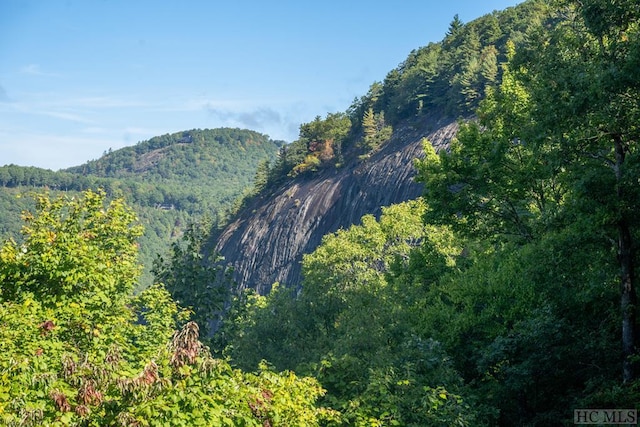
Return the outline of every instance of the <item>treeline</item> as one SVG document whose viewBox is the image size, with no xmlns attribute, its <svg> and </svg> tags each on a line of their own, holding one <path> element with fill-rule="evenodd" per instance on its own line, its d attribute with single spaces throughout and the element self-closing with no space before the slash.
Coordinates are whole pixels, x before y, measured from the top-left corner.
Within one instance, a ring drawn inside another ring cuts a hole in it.
<svg viewBox="0 0 640 427">
<path fill-rule="evenodd" d="M 341 167 L 350 161 L 365 158 L 390 139 L 393 127 L 402 122 L 418 121 L 426 115 L 455 118 L 472 116 L 488 89 L 500 84 L 502 72 L 499 65 L 506 60 L 508 42 L 520 46 L 527 40 L 527 36 L 541 27 L 554 25 L 554 18 L 549 17 L 547 1 L 535 0 L 481 17 L 467 24 L 463 23 L 455 16 L 443 41 L 414 50 L 398 67 L 388 73 L 383 82 L 374 82 L 365 96 L 355 99 L 346 112 L 330 113 L 323 118 L 319 116 L 312 121 L 301 125 L 298 140 L 282 147 L 276 161 L 261 165 L 253 194 L 268 190 L 294 177 L 308 175 L 327 168 Z"/>
<path fill-rule="evenodd" d="M 0 186 L 5 187 L 13 188 L 22 186 L 27 187 L 47 187 L 56 190 L 68 191 L 69 190 L 81 191 L 91 187 L 95 182 L 88 178 L 81 179 L 75 174 L 63 172 L 56 172 L 46 169 L 34 167 L 24 167 L 11 164 L 0 167 Z"/>
<path fill-rule="evenodd" d="M 436 112 L 452 117 L 467 117 L 473 114 L 485 94 L 487 88 L 494 87 L 500 82 L 501 74 L 499 64 L 505 61 L 509 42 L 519 46 L 525 43 L 528 37 L 542 26 L 553 25 L 553 20 L 548 13 L 548 2 L 535 0 L 525 2 L 520 5 L 486 15 L 466 24 L 462 23 L 456 14 L 450 25 L 447 34 L 441 42 L 429 44 L 411 52 L 406 60 L 395 69 L 388 73 L 383 82 L 373 84 L 368 93 L 353 104 L 350 110 L 354 123 L 361 124 L 365 112 L 370 108 L 376 113 L 384 112 L 386 118 L 392 126 L 402 120 Z"/>
<path fill-rule="evenodd" d="M 150 179 L 205 179 L 214 176 L 238 172 L 237 175 L 243 176 L 256 169 L 251 167 L 256 161 L 273 155 L 273 148 L 283 145 L 284 141 L 273 141 L 265 135 L 249 130 L 233 128 L 198 129 L 155 137 L 132 146 L 113 151 L 109 150 L 99 159 L 90 161 L 83 165 L 67 169 L 66 171 L 86 175 L 121 178 L 131 176 L 143 176 Z M 238 161 L 242 159 L 246 162 Z"/>
<path fill-rule="evenodd" d="M 271 140 L 266 136 L 249 130 L 223 128 L 212 130 L 195 130 L 156 137 L 133 146 L 109 152 L 99 159 L 91 161 L 83 165 L 56 172 L 40 168 L 11 165 L 0 167 L 0 186 L 12 188 L 19 187 L 32 187 L 63 191 L 84 191 L 88 189 L 102 188 L 111 196 L 125 196 L 129 202 L 145 206 L 160 206 L 202 213 L 214 207 L 233 202 L 252 181 L 258 163 L 272 159 L 276 151 L 285 143 Z"/>
<path fill-rule="evenodd" d="M 90 175 L 83 175 L 62 171 L 54 171 L 33 167 L 27 167 L 12 165 L 0 166 L 0 183 L 2 187 L 18 189 L 47 189 L 52 191 L 73 192 L 82 192 L 89 189 L 102 188 L 108 195 L 115 197 L 124 194 L 129 202 L 139 204 L 143 206 L 166 206 L 186 210 L 192 209 L 198 206 L 204 200 L 198 200 L 194 195 L 184 194 L 183 187 L 177 183 L 166 183 L 142 182 L 137 179 L 124 179 L 106 178 Z"/>
</svg>

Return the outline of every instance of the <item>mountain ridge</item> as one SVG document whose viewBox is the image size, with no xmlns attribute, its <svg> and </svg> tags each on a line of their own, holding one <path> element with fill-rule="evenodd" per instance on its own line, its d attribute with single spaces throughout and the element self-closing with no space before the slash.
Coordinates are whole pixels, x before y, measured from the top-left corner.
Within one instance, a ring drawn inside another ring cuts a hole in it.
<svg viewBox="0 0 640 427">
<path fill-rule="evenodd" d="M 444 148 L 455 135 L 459 120 L 471 118 L 487 92 L 500 84 L 505 63 L 514 47 L 527 45 L 529 35 L 542 26 L 554 26 L 545 0 L 528 0 L 518 5 L 480 17 L 464 24 L 455 16 L 442 42 L 432 43 L 411 51 L 405 61 L 389 72 L 382 82 L 374 82 L 367 93 L 358 99 L 343 113 L 327 114 L 325 119 L 318 118 L 301 126 L 299 139 L 284 147 L 256 197 L 248 201 L 229 225 L 211 238 L 208 247 L 217 250 L 234 269 L 234 277 L 239 288 L 253 288 L 263 295 L 275 281 L 297 288 L 301 282 L 300 261 L 304 253 L 309 253 L 321 242 L 322 236 L 358 223 L 365 214 L 379 214 L 382 206 L 403 202 L 422 195 L 422 186 L 415 183 L 413 161 L 422 155 L 422 138 L 428 138 L 437 149 Z"/>
<path fill-rule="evenodd" d="M 425 116 L 420 120 L 398 126 L 388 143 L 368 158 L 337 169 L 329 169 L 312 178 L 300 177 L 280 187 L 267 197 L 259 197 L 249 203 L 236 219 L 215 236 L 215 250 L 223 256 L 227 265 L 233 267 L 233 276 L 239 288 L 252 288 L 263 294 L 269 291 L 273 283 L 279 282 L 288 286 L 299 287 L 301 279 L 300 262 L 304 254 L 309 252 L 319 245 L 324 235 L 357 223 L 366 214 L 378 215 L 382 207 L 412 199 L 422 195 L 422 186 L 414 182 L 413 158 L 422 157 L 422 144 L 425 137 L 438 149 L 446 148 L 458 129 L 458 120 L 448 117 Z"/>
<path fill-rule="evenodd" d="M 98 159 L 88 161 L 81 165 L 65 169 L 64 171 L 86 175 L 109 176 L 120 176 L 128 174 L 154 173 L 153 167 L 162 166 L 163 154 L 170 154 L 179 155 L 179 151 L 194 147 L 199 148 L 196 153 L 201 156 L 187 159 L 211 161 L 216 158 L 208 152 L 213 151 L 235 150 L 242 151 L 250 147 L 254 148 L 270 144 L 278 148 L 285 144 L 285 141 L 273 140 L 266 135 L 253 130 L 236 128 L 222 127 L 212 129 L 193 129 L 157 136 L 130 146 L 106 152 Z M 200 166 L 196 164 L 192 166 Z"/>
<path fill-rule="evenodd" d="M 10 165 L 0 167 L 0 214 L 3 218 L 0 228 L 3 237 L 19 238 L 20 212 L 33 209 L 29 196 L 16 200 L 16 194 L 32 192 L 36 189 L 66 193 L 101 188 L 111 197 L 123 196 L 136 212 L 146 231 L 141 240 L 141 261 L 144 265 L 143 288 L 152 283 L 151 266 L 157 255 L 163 255 L 190 222 L 198 222 L 207 216 L 215 225 L 225 221 L 238 199 L 250 188 L 259 163 L 274 159 L 283 142 L 271 140 L 268 136 L 254 131 L 235 128 L 196 129 L 158 136 L 129 147 L 108 151 L 101 157 L 78 166 L 55 172 L 41 168 Z"/>
</svg>

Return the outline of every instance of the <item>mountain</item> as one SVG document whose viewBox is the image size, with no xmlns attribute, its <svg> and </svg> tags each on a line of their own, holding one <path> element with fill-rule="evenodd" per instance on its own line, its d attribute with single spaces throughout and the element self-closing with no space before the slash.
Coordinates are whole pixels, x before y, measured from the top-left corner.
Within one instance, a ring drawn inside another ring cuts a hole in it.
<svg viewBox="0 0 640 427">
<path fill-rule="evenodd" d="M 22 167 L 11 165 L 0 167 L 0 231 L 3 237 L 18 237 L 20 211 L 32 207 L 27 196 L 16 200 L 16 195 L 35 190 L 45 190 L 66 193 L 101 188 L 110 196 L 123 196 L 134 209 L 145 227 L 145 234 L 141 240 L 141 259 L 145 271 L 140 287 L 151 284 L 151 266 L 157 254 L 164 254 L 189 223 L 199 221 L 206 216 L 213 224 L 224 223 L 226 217 L 235 209 L 234 204 L 252 184 L 259 163 L 273 160 L 284 142 L 271 140 L 268 136 L 249 130 L 221 128 L 203 130 L 197 129 L 159 136 L 119 150 L 105 152 L 103 156 L 79 166 L 56 172 L 33 167 Z"/>
<path fill-rule="evenodd" d="M 301 278 L 300 262 L 303 254 L 309 253 L 319 245 L 324 235 L 359 222 L 361 217 L 369 213 L 379 214 L 382 206 L 386 206 L 418 197 L 422 191 L 422 186 L 414 182 L 415 172 L 412 161 L 422 154 L 422 139 L 426 136 L 433 145 L 440 148 L 445 147 L 458 129 L 457 120 L 450 118 L 425 117 L 411 125 L 405 125 L 397 130 L 383 148 L 365 161 L 354 160 L 340 169 L 326 169 L 312 178 L 301 178 L 282 186 L 267 197 L 259 197 L 252 200 L 222 232 L 217 239 L 216 249 L 234 269 L 234 278 L 241 288 L 252 287 L 264 295 L 275 281 L 291 286 L 299 286 Z"/>
<path fill-rule="evenodd" d="M 210 130 L 192 130 L 155 137 L 132 146 L 106 153 L 100 158 L 65 171 L 96 179 L 112 179 L 106 182 L 108 187 L 131 184 L 129 189 L 137 203 L 147 206 L 164 206 L 195 213 L 208 213 L 233 202 L 252 181 L 259 162 L 273 159 L 284 142 L 271 140 L 267 136 L 250 130 L 221 128 Z"/>
<path fill-rule="evenodd" d="M 316 377 L 327 391 L 323 401 L 340 410 L 344 425 L 389 425 L 550 426 L 569 425 L 587 411 L 574 408 L 632 408 L 626 421 L 635 422 L 640 396 L 640 313 L 637 302 L 640 225 L 640 126 L 640 3 L 636 1 L 571 0 L 567 1 L 530 1 L 466 24 L 454 18 L 444 41 L 417 50 L 343 114 L 334 114 L 301 126 L 300 139 L 283 148 L 271 170 L 261 171 L 260 194 L 245 201 L 245 209 L 217 239 L 218 249 L 233 263 L 241 287 L 258 289 L 235 296 L 211 347 L 244 369 L 255 370 L 266 362 L 277 369 Z M 414 162 L 422 188 L 409 178 L 422 136 L 430 138 L 434 148 L 425 143 L 423 158 Z M 379 206 L 418 194 L 424 197 L 384 208 L 377 216 Z M 594 410 L 603 420 L 627 411 Z M 277 279 L 287 286 L 270 286 Z"/>
<path fill-rule="evenodd" d="M 412 51 L 404 62 L 389 72 L 383 82 L 373 82 L 368 93 L 355 101 L 345 113 L 330 114 L 301 126 L 299 139 L 282 148 L 278 159 L 269 172 L 260 194 L 247 202 L 244 207 L 222 232 L 214 235 L 211 244 L 234 270 L 234 278 L 240 288 L 253 288 L 265 294 L 276 281 L 295 288 L 301 284 L 300 262 L 303 255 L 314 250 L 325 235 L 358 223 L 364 214 L 380 214 L 381 207 L 419 197 L 423 187 L 414 182 L 413 160 L 422 155 L 422 142 L 425 137 L 438 149 L 444 148 L 455 135 L 459 120 L 471 118 L 485 93 L 498 85 L 502 75 L 499 65 L 507 61 L 507 53 L 513 46 L 526 44 L 529 33 L 548 19 L 544 1 L 527 1 L 518 6 L 490 14 L 466 24 L 455 17 L 444 40 Z"/>
</svg>

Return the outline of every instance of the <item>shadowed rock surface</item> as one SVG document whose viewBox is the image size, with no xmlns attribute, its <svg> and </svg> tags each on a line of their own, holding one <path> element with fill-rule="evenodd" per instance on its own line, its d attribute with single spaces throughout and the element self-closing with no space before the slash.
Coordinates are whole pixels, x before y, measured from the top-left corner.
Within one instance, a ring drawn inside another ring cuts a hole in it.
<svg viewBox="0 0 640 427">
<path fill-rule="evenodd" d="M 459 128 L 457 121 L 452 119 L 432 119 L 398 127 L 389 142 L 367 160 L 353 162 L 340 168 L 324 170 L 308 178 L 300 178 L 289 182 L 266 197 L 254 199 L 218 236 L 215 247 L 225 259 L 226 263 L 234 267 L 234 278 L 240 289 L 253 288 L 262 294 L 268 293 L 273 283 L 278 282 L 288 286 L 298 287 L 301 282 L 301 262 L 303 254 L 312 252 L 321 242 L 322 236 L 358 223 L 365 214 L 379 215 L 382 207 L 416 198 L 422 194 L 422 185 L 414 182 L 415 171 L 412 160 L 423 155 L 422 140 L 425 136 L 438 149 L 446 146 Z"/>
</svg>

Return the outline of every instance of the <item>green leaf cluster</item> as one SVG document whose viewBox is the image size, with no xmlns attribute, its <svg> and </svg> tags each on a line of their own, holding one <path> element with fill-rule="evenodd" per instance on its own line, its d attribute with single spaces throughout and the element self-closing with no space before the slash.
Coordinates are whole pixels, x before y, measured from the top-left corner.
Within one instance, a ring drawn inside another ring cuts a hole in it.
<svg viewBox="0 0 640 427">
<path fill-rule="evenodd" d="M 316 407 L 316 400 L 325 393 L 316 380 L 297 376 L 291 372 L 277 373 L 263 363 L 253 374 L 233 369 L 226 361 L 214 358 L 199 340 L 199 326 L 194 322 L 186 322 L 186 313 L 175 303 L 162 285 L 155 285 L 134 296 L 132 291 L 140 270 L 136 262 L 137 238 L 143 232 L 134 214 L 121 199 L 108 201 L 105 194 L 88 191 L 79 196 L 52 199 L 46 195 L 37 196 L 36 212 L 25 216 L 23 244 L 8 240 L 0 250 L 0 423 L 7 426 L 239 426 L 289 425 L 314 426 L 336 417 L 335 411 Z"/>
<path fill-rule="evenodd" d="M 228 299 L 232 286 L 229 270 L 221 265 L 222 258 L 207 248 L 206 243 L 212 226 L 210 222 L 205 219 L 199 223 L 193 223 L 188 225 L 182 237 L 171 245 L 171 252 L 168 259 L 160 256 L 155 260 L 153 271 L 155 279 L 164 284 L 174 300 L 183 307 L 192 310 L 192 319 L 200 325 L 201 334 L 204 339 L 210 338 Z"/>
<path fill-rule="evenodd" d="M 226 352 L 239 366 L 249 370 L 265 358 L 278 369 L 292 369 L 302 374 L 315 376 L 327 390 L 327 396 L 321 401 L 341 412 L 340 425 L 471 425 L 475 414 L 457 392 L 462 384 L 441 344 L 425 334 L 421 324 L 421 298 L 427 285 L 416 277 L 434 277 L 452 269 L 461 250 L 447 227 L 425 226 L 422 219 L 426 206 L 422 199 L 384 208 L 379 221 L 372 216 L 363 216 L 361 224 L 325 237 L 321 246 L 304 258 L 303 267 L 305 278 L 299 295 L 284 287 L 275 285 L 268 296 L 246 295 L 236 301 L 219 334 L 225 336 Z M 426 258 L 431 266 L 429 273 L 421 275 L 417 272 Z"/>
</svg>

